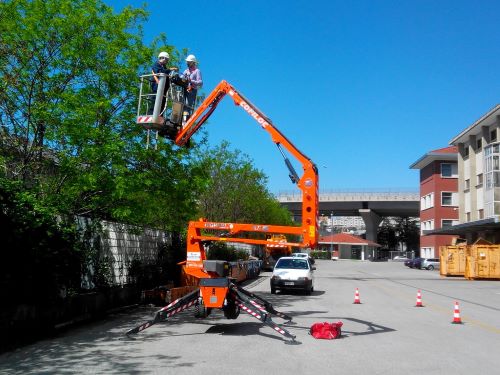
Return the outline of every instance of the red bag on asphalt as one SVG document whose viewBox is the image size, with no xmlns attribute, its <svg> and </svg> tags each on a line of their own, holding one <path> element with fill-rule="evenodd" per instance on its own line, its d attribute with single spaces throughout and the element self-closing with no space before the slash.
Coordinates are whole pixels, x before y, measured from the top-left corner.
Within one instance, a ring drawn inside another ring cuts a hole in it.
<svg viewBox="0 0 500 375">
<path fill-rule="evenodd" d="M 310 329 L 310 333 L 314 338 L 319 339 L 335 339 L 341 336 L 341 328 L 343 324 L 340 320 L 339 322 L 333 323 L 324 322 L 322 323 L 314 323 Z"/>
</svg>

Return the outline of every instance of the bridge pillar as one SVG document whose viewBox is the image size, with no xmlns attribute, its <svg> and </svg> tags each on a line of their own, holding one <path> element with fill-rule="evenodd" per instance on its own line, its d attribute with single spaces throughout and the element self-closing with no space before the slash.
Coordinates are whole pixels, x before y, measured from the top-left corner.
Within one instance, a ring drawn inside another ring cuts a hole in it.
<svg viewBox="0 0 500 375">
<path fill-rule="evenodd" d="M 382 220 L 380 216 L 370 209 L 359 209 L 360 216 L 361 216 L 365 224 L 366 230 L 366 239 L 375 242 L 377 241 L 377 230 Z"/>
</svg>

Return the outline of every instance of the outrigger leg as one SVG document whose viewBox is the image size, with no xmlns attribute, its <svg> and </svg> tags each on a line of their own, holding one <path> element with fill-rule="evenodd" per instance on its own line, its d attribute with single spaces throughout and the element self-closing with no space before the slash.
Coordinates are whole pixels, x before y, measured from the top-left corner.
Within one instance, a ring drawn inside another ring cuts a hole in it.
<svg viewBox="0 0 500 375">
<path fill-rule="evenodd" d="M 198 300 L 199 296 L 199 289 L 197 289 L 184 296 L 177 299 L 168 305 L 162 308 L 156 312 L 154 318 L 126 332 L 127 335 L 132 334 L 136 334 L 161 321 L 166 320 L 170 317 L 196 304 Z"/>
<path fill-rule="evenodd" d="M 264 309 L 267 312 L 288 321 L 285 324 L 292 321 L 292 317 L 284 313 L 278 311 L 274 309 L 273 305 L 268 301 L 248 291 L 236 284 L 233 284 L 233 287 L 243 294 L 247 296 L 251 304 L 260 309 Z"/>
<path fill-rule="evenodd" d="M 292 339 L 287 343 L 298 344 L 295 340 L 296 336 L 291 334 L 289 331 L 281 327 L 272 320 L 270 316 L 271 314 L 279 316 L 290 321 L 292 318 L 285 314 L 279 312 L 274 309 L 270 303 L 259 297 L 243 289 L 235 284 L 231 283 L 230 287 L 232 296 L 235 300 L 240 309 L 269 326 L 277 332 L 286 337 Z M 260 303 L 256 302 L 254 299 L 258 300 Z M 264 306 L 260 305 L 261 302 Z M 263 307 L 267 305 L 267 308 Z"/>
</svg>

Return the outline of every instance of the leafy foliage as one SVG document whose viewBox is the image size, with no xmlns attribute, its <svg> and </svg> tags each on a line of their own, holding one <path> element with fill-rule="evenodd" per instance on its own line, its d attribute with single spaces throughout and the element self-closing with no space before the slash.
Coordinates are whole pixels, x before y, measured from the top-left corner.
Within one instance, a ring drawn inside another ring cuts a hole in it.
<svg viewBox="0 0 500 375">
<path fill-rule="evenodd" d="M 231 261 L 244 260 L 248 260 L 248 256 L 247 252 L 240 250 L 235 249 L 233 246 L 229 246 L 224 242 L 212 242 L 209 246 L 207 253 L 207 258 L 210 260 L 220 260 Z"/>
<path fill-rule="evenodd" d="M 418 250 L 419 248 L 420 234 L 418 222 L 418 219 L 414 218 L 403 217 L 397 219 L 396 230 L 398 237 L 399 241 L 405 244 L 407 250 Z"/>
<path fill-rule="evenodd" d="M 384 249 L 396 249 L 398 242 L 398 240 L 395 229 L 391 222 L 388 218 L 384 218 L 382 222 L 378 228 L 377 239 L 377 243 L 381 245 Z"/>
<path fill-rule="evenodd" d="M 7 1 L 0 4 L 0 13 L 10 17 L 4 17 L 0 29 L 3 39 L 0 50 L 0 116 L 3 162 L 10 178 L 23 182 L 23 186 L 60 212 L 72 215 L 83 215 L 169 229 L 180 229 L 194 213 L 197 193 L 204 182 L 200 169 L 193 165 L 188 152 L 173 148 L 169 144 L 161 143 L 158 150 L 146 150 L 142 141 L 145 135 L 142 129 L 133 123 L 137 98 L 137 73 L 146 71 L 150 59 L 160 42 L 167 43 L 162 35 L 149 47 L 143 45 L 141 23 L 147 18 L 147 12 L 143 9 L 126 8 L 117 14 L 100 0 L 26 0 L 22 1 Z M 169 45 L 161 47 L 171 52 L 173 62 L 181 54 Z"/>
<path fill-rule="evenodd" d="M 57 222 L 49 210 L 39 204 L 34 196 L 19 189 L 19 184 L 0 179 L 0 225 L 2 229 L 2 262 L 0 262 L 0 298 L 8 304 L 34 302 L 49 303 L 53 300 L 80 289 L 80 278 L 82 259 L 82 250 L 79 246 L 78 235 L 75 227 L 67 223 Z"/>
<path fill-rule="evenodd" d="M 269 192 L 266 186 L 267 178 L 263 172 L 256 169 L 252 164 L 252 160 L 246 155 L 238 151 L 231 151 L 228 142 L 223 142 L 220 146 L 208 152 L 201 162 L 210 178 L 206 189 L 199 199 L 201 215 L 212 221 L 242 222 L 262 224 L 293 225 L 290 215 Z"/>
<path fill-rule="evenodd" d="M 25 268 L 16 274 L 7 272 L 4 280 L 29 285 L 40 280 L 46 281 L 48 295 L 55 296 L 60 289 L 79 289 L 76 277 L 88 267 L 94 269 L 92 284 L 102 288 L 110 284 L 110 262 L 93 242 L 92 234 L 78 234 L 72 221 L 64 222 L 61 218 L 80 216 L 118 221 L 157 228 L 176 233 L 176 239 L 187 226 L 187 221 L 200 214 L 213 220 L 291 225 L 290 216 L 266 189 L 266 176 L 253 167 L 250 159 L 224 144 L 212 151 L 202 140 L 189 149 L 180 149 L 167 142 L 159 142 L 157 149 L 145 149 L 145 132 L 134 122 L 137 99 L 137 75 L 149 70 L 150 60 L 160 50 L 169 51 L 173 65 L 187 52 L 168 45 L 165 35 L 160 35 L 148 46 L 143 43 L 142 23 L 149 17 L 145 8 L 126 7 L 117 13 L 101 0 L 5 0 L 0 3 L 0 127 L 0 177 L 2 185 L 2 220 L 12 233 L 7 245 L 17 249 L 8 260 L 14 263 L 30 258 Z M 178 241 L 168 261 L 160 256 L 159 263 L 167 267 L 179 261 L 181 245 Z M 135 263 L 134 268 L 145 274 L 153 272 Z"/>
<path fill-rule="evenodd" d="M 399 217 L 395 218 L 385 218 L 382 222 L 378 229 L 377 241 L 383 248 L 390 249 L 396 249 L 399 244 L 404 244 L 407 250 L 418 250 L 420 237 L 418 222 L 416 218 L 410 218 Z"/>
<path fill-rule="evenodd" d="M 311 251 L 310 255 L 315 259 L 331 259 L 331 252 L 327 250 L 328 251 L 322 250 L 318 250 L 316 251 Z"/>
</svg>

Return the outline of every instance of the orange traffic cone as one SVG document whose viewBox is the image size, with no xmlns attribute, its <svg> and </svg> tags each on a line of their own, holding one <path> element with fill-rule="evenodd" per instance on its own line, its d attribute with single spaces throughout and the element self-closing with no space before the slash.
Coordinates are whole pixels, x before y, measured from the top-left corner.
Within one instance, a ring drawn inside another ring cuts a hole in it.
<svg viewBox="0 0 500 375">
<path fill-rule="evenodd" d="M 454 310 L 454 317 L 452 323 L 453 324 L 462 324 L 462 322 L 460 316 L 460 312 L 457 300 L 455 303 Z"/>
<path fill-rule="evenodd" d="M 421 296 L 421 292 L 422 291 L 418 290 L 416 299 L 416 303 L 415 307 L 423 307 Z"/>
<path fill-rule="evenodd" d="M 356 288 L 354 301 L 353 304 L 361 304 L 359 295 L 359 291 L 358 288 Z"/>
</svg>

